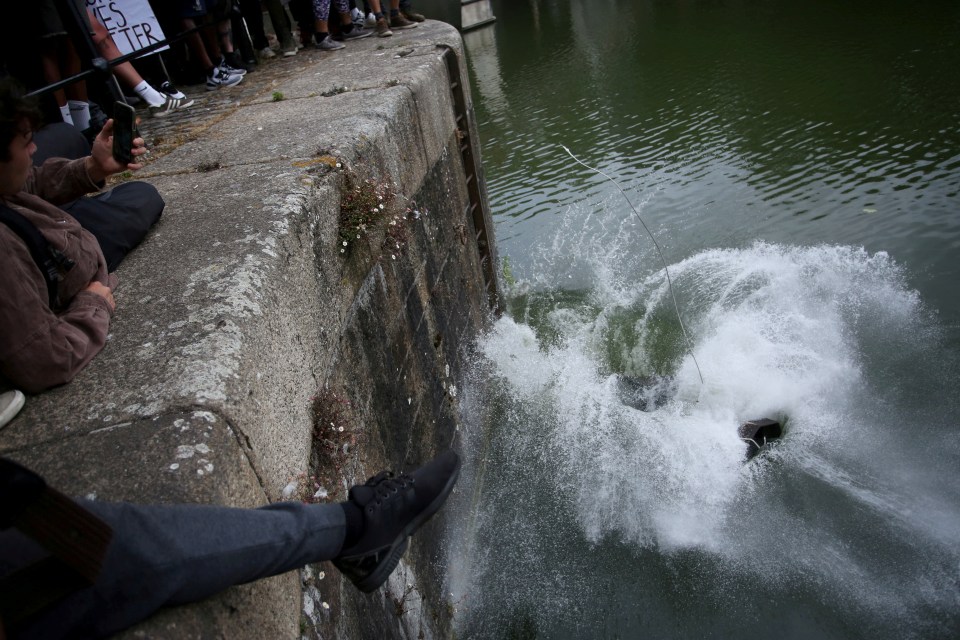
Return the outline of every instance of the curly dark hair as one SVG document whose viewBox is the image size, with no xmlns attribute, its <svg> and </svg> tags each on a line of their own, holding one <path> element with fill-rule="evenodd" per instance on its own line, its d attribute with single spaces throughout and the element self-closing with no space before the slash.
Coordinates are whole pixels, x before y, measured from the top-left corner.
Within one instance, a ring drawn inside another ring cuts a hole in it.
<svg viewBox="0 0 960 640">
<path fill-rule="evenodd" d="M 10 145 L 14 138 L 25 133 L 39 128 L 42 116 L 35 100 L 31 98 L 27 98 L 21 84 L 10 78 L 1 78 L 0 83 L 0 162 L 10 161 Z"/>
</svg>

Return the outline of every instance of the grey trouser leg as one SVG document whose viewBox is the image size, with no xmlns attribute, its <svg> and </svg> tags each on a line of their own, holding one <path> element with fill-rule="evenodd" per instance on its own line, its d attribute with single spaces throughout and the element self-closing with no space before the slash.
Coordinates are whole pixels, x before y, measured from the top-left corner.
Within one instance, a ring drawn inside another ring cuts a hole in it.
<svg viewBox="0 0 960 640">
<path fill-rule="evenodd" d="M 205 598 L 232 586 L 295 569 L 309 563 L 332 559 L 340 552 L 345 534 L 345 519 L 341 505 L 305 505 L 297 502 L 277 503 L 253 510 L 199 505 L 146 506 L 122 503 L 78 502 L 113 527 L 113 537 L 97 584 L 70 595 L 22 628 L 16 638 L 102 637 L 142 621 L 162 606 L 186 603 Z"/>
</svg>

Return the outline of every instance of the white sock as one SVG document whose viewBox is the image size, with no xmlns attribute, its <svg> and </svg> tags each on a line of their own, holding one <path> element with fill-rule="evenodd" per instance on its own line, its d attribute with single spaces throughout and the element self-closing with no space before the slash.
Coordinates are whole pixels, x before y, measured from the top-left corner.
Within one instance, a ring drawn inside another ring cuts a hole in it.
<svg viewBox="0 0 960 640">
<path fill-rule="evenodd" d="M 69 103 L 59 107 L 62 115 L 63 121 L 69 124 L 73 125 L 74 123 L 72 118 Z"/>
<path fill-rule="evenodd" d="M 89 128 L 90 120 L 90 112 L 88 102 L 69 100 L 68 105 L 72 121 L 75 126 L 82 131 Z"/>
<path fill-rule="evenodd" d="M 148 83 L 144 80 L 134 88 L 135 92 L 145 101 L 151 106 L 160 106 L 164 104 L 165 100 L 164 96 L 157 91 Z"/>
</svg>

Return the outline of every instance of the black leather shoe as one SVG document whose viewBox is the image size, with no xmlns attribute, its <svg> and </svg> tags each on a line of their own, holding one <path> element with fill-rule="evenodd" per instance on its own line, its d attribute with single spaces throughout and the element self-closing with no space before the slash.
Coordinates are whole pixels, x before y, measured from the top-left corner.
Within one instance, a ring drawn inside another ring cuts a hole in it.
<svg viewBox="0 0 960 640">
<path fill-rule="evenodd" d="M 364 530 L 359 539 L 348 548 L 343 549 L 333 562 L 361 591 L 370 592 L 382 585 L 396 567 L 408 545 L 408 539 L 431 517 L 440 509 L 458 479 L 461 463 L 459 456 L 452 450 L 442 454 L 410 474 L 383 472 L 371 478 L 363 485 L 354 486 L 349 492 L 349 500 L 364 512 Z"/>
</svg>

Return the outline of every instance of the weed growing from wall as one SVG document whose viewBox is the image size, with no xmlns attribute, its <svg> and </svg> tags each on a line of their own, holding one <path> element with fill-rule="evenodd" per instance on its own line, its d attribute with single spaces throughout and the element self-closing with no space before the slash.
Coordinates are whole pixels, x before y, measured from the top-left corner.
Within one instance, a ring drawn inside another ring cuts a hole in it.
<svg viewBox="0 0 960 640">
<path fill-rule="evenodd" d="M 313 429 L 312 466 L 315 472 L 310 478 L 317 490 L 324 489 L 322 500 L 334 500 L 343 489 L 342 480 L 346 463 L 354 456 L 360 434 L 354 423 L 350 402 L 345 395 L 326 389 L 321 389 L 312 400 Z"/>
<path fill-rule="evenodd" d="M 407 245 L 410 235 L 410 223 L 420 218 L 421 212 L 414 206 L 401 209 L 397 202 L 399 198 L 392 183 L 371 178 L 361 179 L 351 169 L 344 172 L 344 188 L 341 200 L 339 231 L 340 253 L 347 254 L 355 242 L 368 238 L 383 228 L 380 258 L 384 258 L 388 255 L 395 260 L 403 251 Z"/>
<path fill-rule="evenodd" d="M 409 609 L 408 599 L 416 592 L 417 596 L 422 599 L 416 585 L 408 583 L 402 594 L 398 596 L 394 596 L 393 593 L 388 590 L 388 595 L 394 603 L 394 611 L 397 617 L 402 617 Z"/>
<path fill-rule="evenodd" d="M 309 504 L 315 504 L 325 502 L 329 495 L 329 493 L 325 487 L 321 485 L 316 475 L 309 475 L 305 472 L 301 472 L 295 476 L 288 479 L 288 483 L 282 493 L 283 500 L 294 500 Z"/>
<path fill-rule="evenodd" d="M 392 184 L 385 181 L 378 181 L 371 178 L 361 179 L 351 171 L 344 173 L 344 189 L 341 199 L 339 227 L 339 235 L 341 243 L 341 253 L 346 253 L 353 243 L 375 231 L 391 214 L 395 197 L 395 192 Z"/>
</svg>

